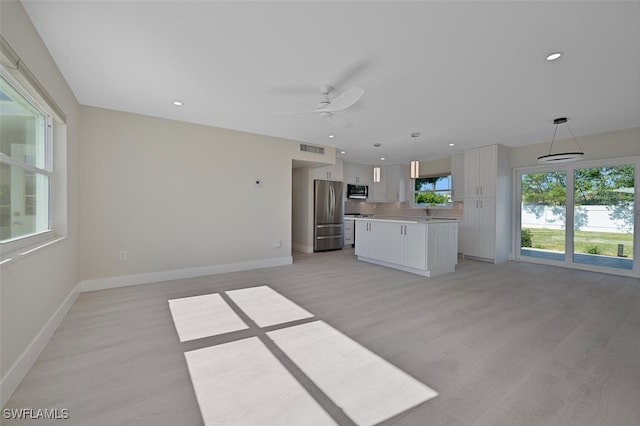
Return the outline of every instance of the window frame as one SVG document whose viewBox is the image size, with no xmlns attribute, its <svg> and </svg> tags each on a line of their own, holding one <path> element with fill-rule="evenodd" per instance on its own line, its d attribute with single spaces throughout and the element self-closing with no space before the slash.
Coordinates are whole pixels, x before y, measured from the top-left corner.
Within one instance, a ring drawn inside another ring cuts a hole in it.
<svg viewBox="0 0 640 426">
<path fill-rule="evenodd" d="M 443 173 L 425 176 L 421 176 L 418 178 L 411 178 L 411 208 L 419 208 L 423 209 L 428 208 L 436 208 L 449 209 L 453 208 L 453 201 L 452 197 L 453 189 L 453 179 L 452 174 L 453 173 L 449 172 L 444 174 Z M 440 178 L 441 177 L 447 177 L 449 182 L 449 188 L 446 190 L 436 190 L 418 191 L 415 189 L 416 179 Z M 443 192 L 449 192 L 449 202 L 446 204 L 424 204 L 424 205 L 416 203 L 416 195 L 421 192 L 430 192 L 434 193 Z"/>
<path fill-rule="evenodd" d="M 0 65 L 0 76 L 27 102 L 45 118 L 44 151 L 44 163 L 42 168 L 20 161 L 0 152 L 0 163 L 13 167 L 17 167 L 25 171 L 40 174 L 46 176 L 48 181 L 47 208 L 47 226 L 46 230 L 6 239 L 0 241 L 0 263 L 4 263 L 8 254 L 28 249 L 20 255 L 31 252 L 33 248 L 55 238 L 54 223 L 54 201 L 53 192 L 55 185 L 53 150 L 53 130 L 54 122 L 53 115 L 50 110 L 42 105 L 24 84 L 19 81 L 4 66 Z"/>
<path fill-rule="evenodd" d="M 623 276 L 640 277 L 640 216 L 637 204 L 634 213 L 634 256 L 633 265 L 631 270 L 579 263 L 573 261 L 574 247 L 574 212 L 575 208 L 574 191 L 575 169 L 609 167 L 633 164 L 635 168 L 634 178 L 635 200 L 637 200 L 640 186 L 640 156 L 630 156 L 580 161 L 562 164 L 544 166 L 527 166 L 512 169 L 514 186 L 513 184 L 512 238 L 512 258 L 517 261 L 565 267 L 572 269 L 604 273 Z M 521 248 L 522 215 L 521 208 L 522 199 L 521 182 L 522 174 L 554 172 L 563 170 L 567 175 L 566 194 L 565 251 L 563 260 L 539 259 L 527 256 L 522 256 L 520 252 Z"/>
</svg>

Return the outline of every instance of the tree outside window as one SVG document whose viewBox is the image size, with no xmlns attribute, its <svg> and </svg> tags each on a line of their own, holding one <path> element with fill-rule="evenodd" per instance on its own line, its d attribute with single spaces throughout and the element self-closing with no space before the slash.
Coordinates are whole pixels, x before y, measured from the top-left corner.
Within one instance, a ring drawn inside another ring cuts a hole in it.
<svg viewBox="0 0 640 426">
<path fill-rule="evenodd" d="M 452 206 L 451 193 L 451 175 L 446 175 L 436 176 L 413 179 L 414 185 L 414 206 L 418 207 L 437 206 Z"/>
</svg>

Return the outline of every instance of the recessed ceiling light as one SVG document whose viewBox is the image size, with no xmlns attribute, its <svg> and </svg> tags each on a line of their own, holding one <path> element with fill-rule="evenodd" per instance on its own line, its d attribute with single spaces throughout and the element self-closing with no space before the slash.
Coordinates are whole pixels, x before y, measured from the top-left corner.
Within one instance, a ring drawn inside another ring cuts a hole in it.
<svg viewBox="0 0 640 426">
<path fill-rule="evenodd" d="M 346 151 L 340 151 L 340 153 L 344 155 L 345 153 L 346 155 Z"/>
<path fill-rule="evenodd" d="M 385 159 L 385 157 L 381 157 L 380 160 L 384 161 Z"/>
<path fill-rule="evenodd" d="M 333 138 L 336 137 L 332 134 L 329 134 L 328 136 L 329 138 Z"/>
<path fill-rule="evenodd" d="M 456 145 L 453 143 L 449 143 L 448 145 L 449 147 L 453 147 Z"/>
<path fill-rule="evenodd" d="M 546 58 L 547 61 L 553 61 L 558 59 L 564 54 L 561 52 L 556 52 L 549 54 Z"/>
<path fill-rule="evenodd" d="M 184 104 L 180 101 L 173 101 L 173 104 L 176 106 L 181 106 Z"/>
</svg>

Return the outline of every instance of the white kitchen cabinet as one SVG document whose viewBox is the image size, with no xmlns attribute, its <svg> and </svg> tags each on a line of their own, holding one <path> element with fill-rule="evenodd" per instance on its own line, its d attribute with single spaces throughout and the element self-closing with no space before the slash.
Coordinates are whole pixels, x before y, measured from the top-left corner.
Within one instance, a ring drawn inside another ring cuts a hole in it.
<svg viewBox="0 0 640 426">
<path fill-rule="evenodd" d="M 344 236 L 344 247 L 351 247 L 353 246 L 355 241 L 354 237 L 355 225 L 354 220 L 350 219 L 344 219 L 344 232 L 343 230 Z"/>
<path fill-rule="evenodd" d="M 492 197 L 496 195 L 496 190 L 498 150 L 497 144 L 479 148 L 471 149 L 464 152 L 464 175 L 465 177 L 464 190 L 465 197 Z"/>
<path fill-rule="evenodd" d="M 387 257 L 389 249 L 387 242 L 388 226 L 387 222 L 375 221 L 366 221 L 356 220 L 356 244 L 355 255 L 376 259 L 383 259 Z"/>
<path fill-rule="evenodd" d="M 336 159 L 336 164 L 321 167 L 317 167 L 312 169 L 312 173 L 313 179 L 322 180 L 343 181 L 344 176 L 343 169 L 343 159 Z"/>
<path fill-rule="evenodd" d="M 380 182 L 373 182 L 373 195 L 369 197 L 372 201 L 383 202 L 406 202 L 406 193 L 408 178 L 408 168 L 406 165 L 398 164 L 399 165 L 380 166 Z"/>
<path fill-rule="evenodd" d="M 465 163 L 465 155 L 464 153 L 465 152 L 451 155 L 451 164 L 452 186 L 452 201 L 462 201 L 464 198 L 465 175 L 464 171 Z"/>
<path fill-rule="evenodd" d="M 463 255 L 499 263 L 508 260 L 511 252 L 511 180 L 510 149 L 501 145 L 493 145 L 486 147 L 478 148 L 465 151 L 465 165 L 464 169 L 465 177 L 465 185 L 463 239 Z"/>
<path fill-rule="evenodd" d="M 486 197 L 465 201 L 464 216 L 464 255 L 493 260 L 495 258 L 496 212 L 496 202 L 494 197 Z"/>
<path fill-rule="evenodd" d="M 389 223 L 388 236 L 389 255 L 388 258 L 389 262 L 395 263 L 404 266 L 420 269 L 425 269 L 426 265 L 426 226 L 421 224 L 407 223 L 397 223 L 393 222 Z"/>
<path fill-rule="evenodd" d="M 343 162 L 344 175 L 344 179 L 346 183 L 350 184 L 371 186 L 373 181 L 373 167 L 369 165 L 351 163 Z"/>
<path fill-rule="evenodd" d="M 406 202 L 406 190 L 408 175 L 408 167 L 405 165 L 397 165 L 385 166 L 386 176 L 385 180 L 386 184 L 386 201 L 397 202 Z"/>
<path fill-rule="evenodd" d="M 416 222 L 401 220 L 375 219 L 356 219 L 356 247 L 355 252 L 359 260 L 386 266 L 429 277 L 455 271 L 457 260 L 458 223 L 454 220 L 444 220 Z"/>
</svg>

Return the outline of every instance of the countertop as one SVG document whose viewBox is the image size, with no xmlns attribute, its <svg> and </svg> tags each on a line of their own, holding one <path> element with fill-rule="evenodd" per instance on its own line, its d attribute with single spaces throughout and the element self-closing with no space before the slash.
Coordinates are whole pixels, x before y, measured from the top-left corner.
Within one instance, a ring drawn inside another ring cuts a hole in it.
<svg viewBox="0 0 640 426">
<path fill-rule="evenodd" d="M 372 217 L 351 217 L 350 219 L 358 221 L 370 221 L 389 222 L 412 223 L 426 223 L 430 222 L 447 223 L 457 223 L 460 221 L 455 218 L 433 217 L 424 217 L 390 216 L 376 216 Z"/>
</svg>

